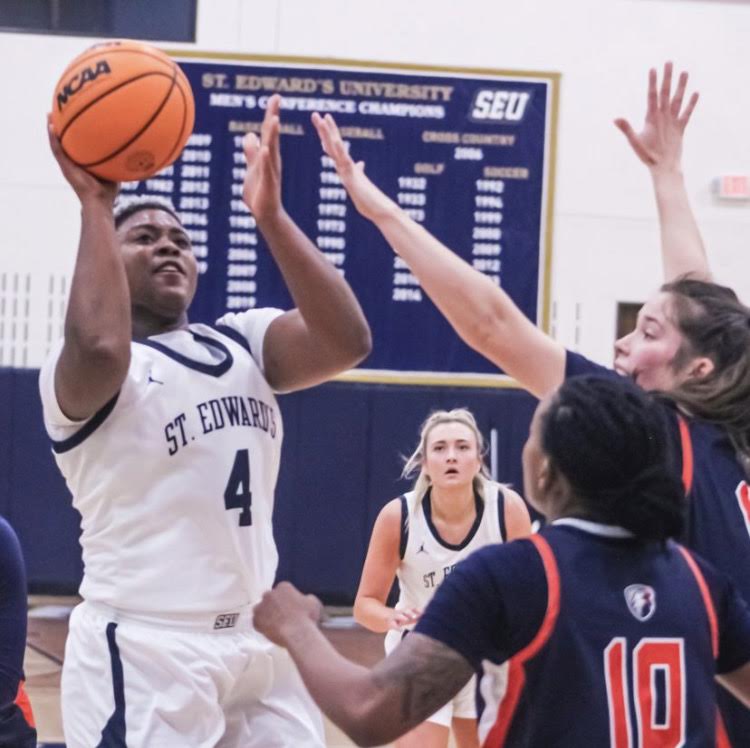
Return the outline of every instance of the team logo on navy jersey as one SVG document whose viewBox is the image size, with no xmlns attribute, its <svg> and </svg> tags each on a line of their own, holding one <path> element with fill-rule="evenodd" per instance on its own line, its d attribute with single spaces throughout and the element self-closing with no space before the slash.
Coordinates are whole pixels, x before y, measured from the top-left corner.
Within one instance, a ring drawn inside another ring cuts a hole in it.
<svg viewBox="0 0 750 748">
<path fill-rule="evenodd" d="M 628 608 L 633 616 L 640 621 L 644 622 L 650 619 L 654 614 L 656 607 L 656 597 L 654 589 L 649 586 L 641 584 L 634 584 L 625 588 L 624 593 L 625 598 Z"/>
</svg>

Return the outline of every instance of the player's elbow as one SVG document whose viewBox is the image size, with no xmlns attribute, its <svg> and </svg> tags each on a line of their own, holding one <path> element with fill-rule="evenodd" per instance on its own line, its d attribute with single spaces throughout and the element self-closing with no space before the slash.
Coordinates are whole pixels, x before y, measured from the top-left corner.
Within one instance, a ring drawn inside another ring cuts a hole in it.
<svg viewBox="0 0 750 748">
<path fill-rule="evenodd" d="M 352 741 L 358 746 L 366 747 L 387 745 L 400 736 L 402 732 L 394 732 L 389 715 L 385 715 L 366 707 L 360 708 L 348 723 L 340 726 Z"/>
<path fill-rule="evenodd" d="M 335 340 L 329 341 L 327 355 L 332 369 L 341 372 L 353 368 L 363 361 L 370 353 L 372 349 L 372 339 L 369 327 L 364 321 L 362 325 L 357 324 L 349 328 L 344 335 L 337 336 Z"/>
<path fill-rule="evenodd" d="M 348 360 L 347 363 L 348 368 L 352 368 L 362 362 L 372 352 L 372 336 L 370 328 L 366 321 L 363 318 L 354 325 L 350 331 L 349 339 L 347 341 L 345 354 Z"/>
</svg>

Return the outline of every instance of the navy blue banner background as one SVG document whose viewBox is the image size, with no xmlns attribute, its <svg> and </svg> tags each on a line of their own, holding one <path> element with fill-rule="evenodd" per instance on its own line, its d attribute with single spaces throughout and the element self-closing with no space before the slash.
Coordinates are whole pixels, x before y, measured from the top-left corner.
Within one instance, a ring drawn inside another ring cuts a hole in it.
<svg viewBox="0 0 750 748">
<path fill-rule="evenodd" d="M 156 178 L 125 186 L 128 191 L 169 196 L 182 213 L 204 266 L 190 320 L 212 322 L 228 309 L 240 310 L 252 306 L 292 307 L 285 285 L 251 217 L 241 204 L 242 162 L 240 143 L 244 130 L 258 130 L 268 97 L 277 90 L 282 93 L 283 200 L 290 214 L 345 275 L 361 303 L 373 331 L 374 350 L 361 367 L 371 373 L 439 373 L 455 384 L 466 374 L 495 375 L 499 370 L 460 341 L 405 267 L 394 267 L 394 256 L 377 230 L 359 215 L 342 193 L 332 166 L 324 156 L 310 118 L 311 111 L 331 109 L 357 160 L 364 160 L 371 179 L 449 247 L 501 285 L 530 319 L 545 327 L 544 310 L 549 293 L 545 259 L 547 247 L 552 116 L 557 77 L 553 74 L 474 74 L 458 72 L 241 61 L 189 60 L 177 57 L 194 90 L 196 106 L 195 133 L 179 161 Z"/>
</svg>

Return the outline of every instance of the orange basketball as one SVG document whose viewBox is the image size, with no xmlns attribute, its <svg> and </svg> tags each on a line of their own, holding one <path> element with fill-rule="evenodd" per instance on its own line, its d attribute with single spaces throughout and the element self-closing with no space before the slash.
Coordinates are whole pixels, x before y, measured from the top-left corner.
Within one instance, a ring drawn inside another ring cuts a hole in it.
<svg viewBox="0 0 750 748">
<path fill-rule="evenodd" d="M 110 181 L 133 181 L 147 178 L 172 163 L 180 154 L 192 131 L 194 123 L 194 100 L 189 82 L 179 67 L 168 55 L 149 45 L 131 40 L 118 40 L 95 45 L 74 59 L 65 70 L 56 85 L 52 105 L 52 124 L 66 154 L 74 161 L 96 176 Z"/>
</svg>

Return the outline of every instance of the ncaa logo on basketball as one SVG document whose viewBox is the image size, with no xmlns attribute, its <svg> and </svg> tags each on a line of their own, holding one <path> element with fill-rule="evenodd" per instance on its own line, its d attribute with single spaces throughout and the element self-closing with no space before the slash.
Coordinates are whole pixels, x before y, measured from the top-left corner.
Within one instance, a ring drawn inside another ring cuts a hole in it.
<svg viewBox="0 0 750 748">
<path fill-rule="evenodd" d="M 489 122 L 494 123 L 501 122 L 511 124 L 519 124 L 525 115 L 532 94 L 527 91 L 513 91 L 498 89 L 480 89 L 474 96 L 469 115 L 470 120 L 478 123 Z"/>
<path fill-rule="evenodd" d="M 625 587 L 624 595 L 628 608 L 633 616 L 640 621 L 644 622 L 650 619 L 654 614 L 656 607 L 656 597 L 654 589 L 648 585 L 638 584 Z"/>
<path fill-rule="evenodd" d="M 82 89 L 86 84 L 96 80 L 99 76 L 111 73 L 111 70 L 106 60 L 102 60 L 97 63 L 95 67 L 87 67 L 72 77 L 68 82 L 64 84 L 61 90 L 57 95 L 57 100 L 58 110 L 62 110 L 72 96 Z"/>
</svg>

